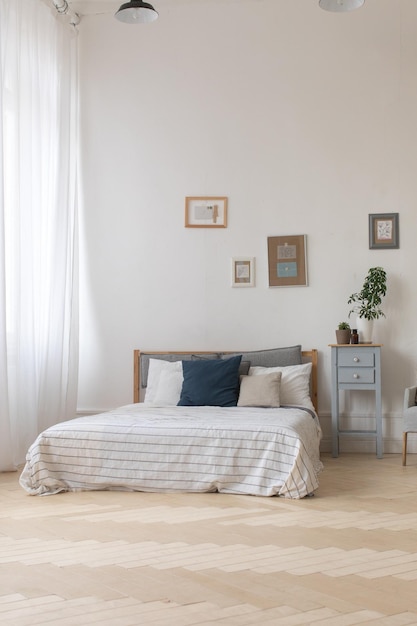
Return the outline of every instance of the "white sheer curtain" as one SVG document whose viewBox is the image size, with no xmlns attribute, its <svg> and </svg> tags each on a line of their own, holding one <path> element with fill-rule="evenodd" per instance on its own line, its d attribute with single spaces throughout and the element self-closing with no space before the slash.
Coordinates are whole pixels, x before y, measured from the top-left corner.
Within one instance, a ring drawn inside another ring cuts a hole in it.
<svg viewBox="0 0 417 626">
<path fill-rule="evenodd" d="M 27 449 L 39 432 L 50 425 L 74 416 L 76 407 L 78 344 L 77 327 L 77 226 L 76 222 L 77 80 L 76 38 L 69 25 L 60 22 L 41 0 L 0 0 L 0 338 L 0 471 L 15 470 L 24 460 Z"/>
</svg>

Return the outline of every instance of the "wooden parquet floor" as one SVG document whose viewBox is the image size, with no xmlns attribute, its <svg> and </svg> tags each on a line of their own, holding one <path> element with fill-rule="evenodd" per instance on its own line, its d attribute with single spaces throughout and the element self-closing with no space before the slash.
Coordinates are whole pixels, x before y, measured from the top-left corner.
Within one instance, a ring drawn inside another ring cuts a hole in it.
<svg viewBox="0 0 417 626">
<path fill-rule="evenodd" d="M 18 474 L 0 474 L 0 625 L 5 626 L 71 626 L 97 624 L 104 626 L 148 625 L 153 626 L 286 626 L 307 625 L 322 626 L 373 625 L 384 626 L 417 625 L 417 455 L 409 455 L 407 468 L 402 467 L 400 455 L 387 455 L 379 461 L 374 456 L 345 454 L 336 459 L 323 455 L 324 470 L 316 496 L 299 501 L 218 494 L 159 494 L 116 492 L 69 493 L 46 497 L 30 497 L 18 485 Z"/>
</svg>

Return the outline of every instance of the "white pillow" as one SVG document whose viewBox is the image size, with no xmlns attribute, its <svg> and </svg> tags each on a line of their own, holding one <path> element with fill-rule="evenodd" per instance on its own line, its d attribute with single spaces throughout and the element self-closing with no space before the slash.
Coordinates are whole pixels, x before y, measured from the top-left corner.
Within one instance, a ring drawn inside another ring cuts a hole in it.
<svg viewBox="0 0 417 626">
<path fill-rule="evenodd" d="M 182 361 L 171 362 L 160 359 L 154 359 L 150 358 L 146 391 L 145 393 L 144 404 L 153 404 L 169 406 L 175 406 L 179 402 L 183 381 L 183 376 Z"/>
<path fill-rule="evenodd" d="M 310 380 L 312 365 L 310 362 L 305 364 L 282 367 L 277 366 L 268 368 L 259 366 L 251 367 L 249 371 L 249 375 L 263 375 L 278 372 L 282 372 L 280 387 L 280 405 L 293 405 L 302 406 L 314 410 L 310 395 Z"/>
</svg>

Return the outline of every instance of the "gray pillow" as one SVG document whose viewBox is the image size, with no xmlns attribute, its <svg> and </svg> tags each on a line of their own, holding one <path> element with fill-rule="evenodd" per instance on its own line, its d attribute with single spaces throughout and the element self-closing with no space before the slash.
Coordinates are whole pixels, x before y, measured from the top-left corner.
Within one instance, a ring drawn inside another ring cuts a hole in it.
<svg viewBox="0 0 417 626">
<path fill-rule="evenodd" d="M 241 361 L 239 368 L 239 375 L 242 376 L 246 376 L 250 373 L 249 372 L 251 366 L 251 362 L 249 361 Z"/>
<path fill-rule="evenodd" d="M 301 345 L 296 345 L 294 346 L 246 352 L 241 352 L 230 354 L 222 353 L 222 358 L 226 358 L 240 354 L 242 355 L 242 361 L 250 361 L 252 367 L 256 366 L 271 367 L 279 366 L 283 367 L 293 365 L 298 365 L 302 363 L 302 350 Z"/>
</svg>

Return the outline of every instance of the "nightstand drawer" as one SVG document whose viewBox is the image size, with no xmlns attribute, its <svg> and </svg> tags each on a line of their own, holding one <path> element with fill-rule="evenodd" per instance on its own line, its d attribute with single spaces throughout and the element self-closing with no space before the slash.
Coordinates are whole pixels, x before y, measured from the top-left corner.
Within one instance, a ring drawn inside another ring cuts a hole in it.
<svg viewBox="0 0 417 626">
<path fill-rule="evenodd" d="M 353 367 L 343 367 L 338 370 L 338 377 L 339 383 L 359 384 L 371 384 L 375 383 L 375 369 L 371 368 L 359 367 L 361 368 Z"/>
<path fill-rule="evenodd" d="M 342 349 L 339 349 L 338 356 L 338 363 L 339 367 L 346 367 L 350 366 L 355 367 L 374 367 L 375 363 L 375 356 L 374 351 L 368 350 L 357 350 L 350 348 Z"/>
</svg>

